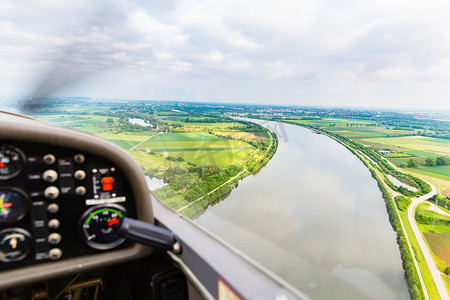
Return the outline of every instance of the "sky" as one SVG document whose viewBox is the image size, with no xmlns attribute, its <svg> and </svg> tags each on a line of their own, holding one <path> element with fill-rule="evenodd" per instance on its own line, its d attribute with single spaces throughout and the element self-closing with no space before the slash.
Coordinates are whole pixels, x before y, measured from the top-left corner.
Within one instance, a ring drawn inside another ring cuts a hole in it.
<svg viewBox="0 0 450 300">
<path fill-rule="evenodd" d="M 0 0 L 0 97 L 61 96 L 81 96 L 94 98 L 168 100 L 214 102 L 330 106 L 385 107 L 450 109 L 450 2 L 442 0 L 425 1 L 407 0 L 372 1 L 348 0 L 249 1 L 235 0 L 184 1 L 164 0 L 152 1 L 22 0 Z"/>
</svg>

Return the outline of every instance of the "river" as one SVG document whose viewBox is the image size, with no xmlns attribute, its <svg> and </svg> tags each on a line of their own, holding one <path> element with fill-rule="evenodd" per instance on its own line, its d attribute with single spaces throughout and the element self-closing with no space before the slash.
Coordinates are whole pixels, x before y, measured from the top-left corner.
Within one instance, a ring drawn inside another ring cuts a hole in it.
<svg viewBox="0 0 450 300">
<path fill-rule="evenodd" d="M 135 124 L 143 126 L 151 126 L 152 128 L 152 124 L 149 123 L 142 119 L 138 118 L 128 118 L 128 122 L 132 123 L 130 124 Z"/>
<path fill-rule="evenodd" d="M 405 187 L 405 188 L 414 192 L 416 192 L 418 188 L 412 187 L 402 182 L 393 176 L 388 174 L 387 177 L 392 183 L 398 187 L 401 186 Z"/>
<path fill-rule="evenodd" d="M 279 138 L 279 148 L 269 163 L 256 174 L 241 180 L 238 187 L 224 200 L 208 209 L 194 221 L 246 254 L 299 290 L 313 299 L 409 299 L 395 234 L 389 223 L 385 205 L 377 186 L 368 169 L 347 149 L 332 139 L 302 127 L 274 122 L 255 121 L 276 132 Z"/>
<path fill-rule="evenodd" d="M 161 188 L 167 184 L 164 180 L 156 177 L 145 176 L 146 181 L 148 186 L 151 191 L 153 191 L 159 188 Z"/>
</svg>

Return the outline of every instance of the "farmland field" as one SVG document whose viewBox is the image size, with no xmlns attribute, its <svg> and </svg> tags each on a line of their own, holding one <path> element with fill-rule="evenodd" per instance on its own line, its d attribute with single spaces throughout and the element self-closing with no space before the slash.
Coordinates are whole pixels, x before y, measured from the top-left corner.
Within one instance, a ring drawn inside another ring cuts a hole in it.
<svg viewBox="0 0 450 300">
<path fill-rule="evenodd" d="M 450 176 L 447 176 L 429 172 L 421 169 L 413 168 L 405 168 L 405 171 L 407 171 L 418 177 L 430 182 L 438 187 L 443 195 L 450 197 Z"/>
<path fill-rule="evenodd" d="M 261 140 L 265 141 L 268 140 L 268 136 L 266 132 L 215 132 L 219 135 L 225 136 L 225 137 L 229 136 L 235 139 L 246 140 L 252 140 L 250 141 L 257 140 Z"/>
<path fill-rule="evenodd" d="M 380 125 L 372 121 L 348 119 L 326 118 L 321 119 L 309 120 L 295 119 L 297 120 L 289 120 L 296 123 L 301 124 L 307 124 L 315 126 L 319 126 L 327 130 L 345 137 L 352 139 L 379 138 L 402 134 L 410 134 L 415 131 L 402 130 L 394 129 L 388 129 L 388 127 Z"/>
<path fill-rule="evenodd" d="M 431 233 L 425 232 L 424 235 L 434 254 L 443 261 L 450 265 L 450 234 L 448 233 Z"/>
<path fill-rule="evenodd" d="M 220 137 L 204 133 L 165 133 L 154 137 L 137 146 L 135 150 L 151 153 L 155 153 L 167 156 L 180 157 L 189 162 L 199 165 L 205 164 L 221 166 L 235 164 L 240 164 L 243 159 L 252 152 L 254 148 L 250 145 L 242 141 L 225 139 Z"/>
<path fill-rule="evenodd" d="M 364 139 L 360 141 L 364 144 L 376 146 L 378 145 L 393 146 L 404 149 L 402 152 L 419 156 L 432 157 L 432 154 L 439 156 L 445 155 L 450 156 L 450 140 L 418 136 L 403 136 L 405 137 L 382 138 Z M 413 150 L 418 152 L 411 152 Z M 412 153 L 407 153 L 409 151 Z"/>
</svg>

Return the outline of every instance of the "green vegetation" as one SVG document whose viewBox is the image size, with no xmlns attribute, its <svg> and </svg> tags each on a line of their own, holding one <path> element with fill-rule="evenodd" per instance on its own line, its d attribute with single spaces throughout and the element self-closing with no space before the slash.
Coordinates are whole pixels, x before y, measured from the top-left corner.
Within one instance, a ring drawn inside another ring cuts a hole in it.
<svg viewBox="0 0 450 300">
<path fill-rule="evenodd" d="M 411 203 L 412 202 L 411 199 L 408 198 L 403 196 L 398 196 L 394 199 L 398 209 L 401 211 L 406 211 L 409 206 Z"/>
<path fill-rule="evenodd" d="M 364 163 L 377 181 L 384 200 L 391 224 L 396 233 L 409 290 L 413 299 L 423 299 L 423 292 L 412 257 L 416 258 L 431 300 L 440 297 L 407 219 L 407 209 L 412 201 L 408 198 L 427 194 L 432 189 L 424 180 L 436 185 L 441 194 L 432 198 L 446 213 L 450 205 L 450 134 L 449 117 L 443 114 L 438 117 L 427 113 L 411 114 L 394 111 L 370 111 L 366 110 L 249 106 L 243 105 L 221 105 L 180 103 L 142 102 L 125 103 L 115 102 L 93 103 L 86 101 L 80 109 L 50 108 L 39 112 L 42 117 L 52 122 L 98 135 L 123 147 L 137 160 L 147 174 L 163 178 L 169 184 L 155 192 L 164 203 L 188 216 L 194 216 L 235 188 L 240 178 L 257 171 L 268 162 L 277 149 L 277 136 L 261 126 L 250 122 L 238 121 L 227 116 L 240 116 L 285 122 L 306 127 L 331 137 L 346 147 Z M 423 204 L 416 209 L 416 218 L 440 270 L 445 273 L 448 268 L 449 218 L 428 210 Z M 386 175 L 391 175 L 402 182 L 417 189 L 413 191 L 401 186 L 395 186 Z M 128 118 L 139 118 L 152 125 L 152 127 L 130 124 Z M 392 191 L 404 194 L 392 200 Z M 412 252 L 407 244 L 405 233 L 410 237 Z"/>
<path fill-rule="evenodd" d="M 439 299 L 439 294 L 433 280 L 431 273 L 428 268 L 426 264 L 425 258 L 416 239 L 408 220 L 407 211 L 408 206 L 402 211 L 399 206 L 399 214 L 405 229 L 405 233 L 408 235 L 414 255 L 419 266 L 420 272 L 424 281 L 430 299 Z M 401 196 L 396 196 L 396 203 L 411 203 L 411 199 Z M 401 249 L 406 247 L 406 237 L 400 240 L 398 239 L 399 246 L 401 250 L 402 256 L 402 260 L 405 252 Z M 408 263 L 413 265 L 412 256 L 410 256 L 405 258 Z M 405 272 L 411 272 L 411 270 L 407 271 L 405 267 Z M 409 286 L 409 280 L 406 276 L 408 284 Z M 404 264 L 406 264 L 405 261 L 404 259 Z"/>
<path fill-rule="evenodd" d="M 423 299 L 424 295 L 417 271 L 414 265 L 413 254 L 417 261 L 429 295 L 433 298 L 440 297 L 430 272 L 410 227 L 407 218 L 407 208 L 412 201 L 405 197 L 397 198 L 395 205 L 390 193 L 383 182 L 386 182 L 392 190 L 400 192 L 407 196 L 412 196 L 423 195 L 431 191 L 431 187 L 424 181 L 414 176 L 400 172 L 397 170 L 380 155 L 378 150 L 371 147 L 364 146 L 354 140 L 337 134 L 328 128 L 301 124 L 302 126 L 307 127 L 331 137 L 345 146 L 360 159 L 369 169 L 373 176 L 377 181 L 385 202 L 391 224 L 394 230 L 397 234 L 397 242 L 399 246 L 405 272 L 405 276 L 412 299 Z M 389 174 L 406 183 L 417 188 L 417 192 L 411 191 L 403 187 L 396 187 L 386 176 L 380 174 Z M 399 215 L 411 240 L 413 252 L 412 254 L 406 241 L 406 237 L 400 222 Z M 329 124 L 329 127 L 334 128 L 334 124 Z M 286 122 L 295 124 L 297 122 L 286 121 Z M 364 154 L 368 159 L 361 155 L 360 153 Z M 399 207 L 397 211 L 396 203 Z"/>
<path fill-rule="evenodd" d="M 450 215 L 441 214 L 435 211 L 430 210 L 430 203 L 420 203 L 416 210 L 415 217 L 420 229 L 431 252 L 436 265 L 439 271 L 445 273 L 446 269 L 450 267 Z"/>
<path fill-rule="evenodd" d="M 163 178 L 167 185 L 154 191 L 160 200 L 174 209 L 179 210 L 188 205 L 182 212 L 192 217 L 220 197 L 228 193 L 238 184 L 238 180 L 257 171 L 268 162 L 277 149 L 277 137 L 265 128 L 252 122 L 237 120 L 219 115 L 217 110 L 205 113 L 202 108 L 191 105 L 180 107 L 176 104 L 170 103 L 140 102 L 124 103 L 117 101 L 84 101 L 82 105 L 74 107 L 68 101 L 38 111 L 35 116 L 52 123 L 94 134 L 118 145 L 130 153 L 147 175 Z M 137 118 L 139 124 L 135 124 Z"/>
</svg>

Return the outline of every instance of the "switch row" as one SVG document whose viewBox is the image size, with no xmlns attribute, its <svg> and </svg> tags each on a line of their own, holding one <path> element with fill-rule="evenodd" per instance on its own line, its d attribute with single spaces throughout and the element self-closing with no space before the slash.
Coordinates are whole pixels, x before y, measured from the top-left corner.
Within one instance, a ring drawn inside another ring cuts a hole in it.
<svg viewBox="0 0 450 300">
<path fill-rule="evenodd" d="M 52 154 L 47 154 L 43 156 L 43 162 L 48 165 L 53 165 L 56 161 L 56 157 Z M 79 164 L 83 163 L 85 160 L 85 156 L 82 154 L 78 154 L 74 155 L 74 161 Z"/>
<path fill-rule="evenodd" d="M 51 183 L 55 182 L 58 178 L 58 173 L 54 170 L 49 169 L 51 170 L 46 170 L 42 175 L 43 180 L 47 182 Z M 77 170 L 76 172 L 75 170 L 74 177 L 75 179 L 81 181 L 85 179 L 86 177 L 86 173 L 82 170 Z"/>
</svg>

